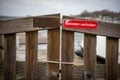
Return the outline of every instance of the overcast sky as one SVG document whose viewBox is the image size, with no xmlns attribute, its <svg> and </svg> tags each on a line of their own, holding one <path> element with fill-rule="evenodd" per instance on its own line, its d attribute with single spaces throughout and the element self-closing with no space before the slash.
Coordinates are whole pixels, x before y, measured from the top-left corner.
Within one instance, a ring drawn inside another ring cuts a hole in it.
<svg viewBox="0 0 120 80">
<path fill-rule="evenodd" d="M 120 0 L 0 0 L 0 15 L 16 16 L 20 16 L 33 15 L 31 16 L 39 15 L 48 14 L 57 13 L 61 13 L 67 15 L 73 14 L 73 15 L 77 14 L 81 14 L 80 13 L 85 10 L 92 11 L 106 9 L 110 9 L 108 10 L 120 12 Z"/>
</svg>

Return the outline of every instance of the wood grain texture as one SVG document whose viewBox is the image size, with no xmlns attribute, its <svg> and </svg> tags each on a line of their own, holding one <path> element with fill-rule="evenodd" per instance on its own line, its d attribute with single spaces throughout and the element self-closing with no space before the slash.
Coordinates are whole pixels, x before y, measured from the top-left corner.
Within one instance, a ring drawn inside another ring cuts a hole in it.
<svg viewBox="0 0 120 80">
<path fill-rule="evenodd" d="M 106 80 L 117 80 L 117 76 L 118 66 L 118 42 L 119 40 L 117 38 L 107 37 L 106 42 Z"/>
<path fill-rule="evenodd" d="M 96 35 L 86 34 L 84 34 L 84 69 L 85 79 L 88 80 L 96 80 Z"/>
<path fill-rule="evenodd" d="M 60 49 L 59 51 L 60 47 L 60 30 L 58 29 L 51 29 L 53 30 L 48 30 L 48 50 L 47 57 L 48 61 L 59 61 L 59 53 Z M 48 73 L 47 80 L 58 80 L 59 65 L 60 64 L 56 64 L 48 63 Z"/>
<path fill-rule="evenodd" d="M 109 23 L 105 22 L 98 21 L 98 29 L 94 30 L 86 29 L 72 29 L 64 28 L 62 29 L 76 32 L 86 33 L 91 34 L 95 34 L 105 36 L 113 37 L 120 38 L 120 24 Z M 63 19 L 77 19 L 74 17 L 64 16 Z"/>
<path fill-rule="evenodd" d="M 16 80 L 16 34 L 9 34 L 5 35 L 5 47 L 4 60 L 4 79 L 7 80 Z"/>
<path fill-rule="evenodd" d="M 63 29 L 62 36 L 62 55 L 61 53 L 62 57 L 62 61 L 65 62 L 75 62 L 73 60 L 74 54 L 73 56 L 74 52 L 74 32 L 68 31 L 64 31 Z M 62 65 L 62 70 L 61 68 L 62 74 L 62 80 L 73 80 L 73 65 L 72 64 L 70 65 Z"/>
<path fill-rule="evenodd" d="M 38 30 L 38 28 L 33 28 L 33 18 L 21 18 L 23 19 L 19 19 L 7 20 L 3 21 L 1 25 L 0 26 L 0 34 L 4 34 L 13 33 L 27 31 L 34 30 Z"/>
<path fill-rule="evenodd" d="M 37 76 L 38 72 L 37 74 L 38 66 L 37 60 L 38 58 L 38 31 L 33 31 L 31 32 L 27 32 L 26 35 L 26 80 L 38 80 L 38 74 Z"/>
<path fill-rule="evenodd" d="M 44 29 L 49 29 L 54 28 L 58 27 L 56 28 L 60 27 L 60 19 L 59 14 L 55 14 L 55 17 L 54 15 L 50 15 L 44 16 L 46 15 L 42 16 L 38 16 L 32 17 L 22 18 L 9 20 L 5 20 L 1 21 L 0 19 L 0 34 L 16 33 L 20 32 L 31 31 L 32 31 Z"/>
<path fill-rule="evenodd" d="M 60 17 L 58 16 L 59 17 L 53 16 L 44 16 L 42 17 L 38 17 L 34 18 L 33 23 L 34 23 L 33 26 L 36 27 L 43 27 L 41 28 L 50 27 L 60 27 Z"/>
</svg>

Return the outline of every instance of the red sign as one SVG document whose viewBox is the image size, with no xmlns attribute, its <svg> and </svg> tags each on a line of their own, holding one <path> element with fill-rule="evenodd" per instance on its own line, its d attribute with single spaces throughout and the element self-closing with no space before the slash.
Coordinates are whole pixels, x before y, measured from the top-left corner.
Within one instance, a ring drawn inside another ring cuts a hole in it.
<svg viewBox="0 0 120 80">
<path fill-rule="evenodd" d="M 98 22 L 93 20 L 84 20 L 70 19 L 65 19 L 63 20 L 64 28 L 76 28 L 89 29 L 97 29 L 98 26 Z"/>
</svg>

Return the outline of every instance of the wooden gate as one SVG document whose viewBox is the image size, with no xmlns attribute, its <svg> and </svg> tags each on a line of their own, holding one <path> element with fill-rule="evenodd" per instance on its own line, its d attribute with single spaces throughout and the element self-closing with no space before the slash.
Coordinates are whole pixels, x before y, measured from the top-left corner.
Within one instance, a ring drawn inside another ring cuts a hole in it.
<svg viewBox="0 0 120 80">
<path fill-rule="evenodd" d="M 24 71 L 25 78 L 22 80 L 59 80 L 57 79 L 66 80 L 96 80 L 97 78 L 97 74 L 96 69 L 97 71 L 96 56 L 96 37 L 97 35 L 101 35 L 106 37 L 106 55 L 105 74 L 104 76 L 105 80 L 116 80 L 119 78 L 118 75 L 120 76 L 118 73 L 118 44 L 120 36 L 120 25 L 118 24 L 107 23 L 98 21 L 99 26 L 97 30 L 74 29 L 62 28 L 62 48 L 60 48 L 60 32 L 61 34 L 60 25 L 61 27 L 60 18 L 60 14 L 55 14 L 51 15 L 46 15 L 34 17 L 25 18 L 9 20 L 0 21 L 0 35 L 4 36 L 4 61 L 3 59 L 4 65 L 4 80 L 16 80 L 17 78 L 17 74 L 18 70 L 16 64 L 17 66 L 16 57 L 16 33 L 26 32 L 26 60 L 24 66 Z M 74 66 L 74 55 L 73 57 L 74 51 L 74 32 L 79 32 L 84 34 L 84 66 L 77 66 L 81 69 L 77 69 L 78 68 Z M 37 56 L 38 58 L 38 31 L 41 30 L 48 30 L 48 44 L 47 51 L 48 49 L 47 57 L 47 61 L 38 63 Z M 42 76 L 42 71 L 39 75 L 39 70 L 40 70 L 44 67 L 45 70 L 42 70 L 47 74 L 43 75 Z M 64 16 L 63 15 L 63 19 L 75 19 L 74 17 Z M 75 78 L 76 74 L 80 73 L 82 74 L 81 78 Z M 42 67 L 41 63 L 45 63 L 46 64 Z M 80 70 L 80 72 L 76 71 Z M 3 40 L 0 41 L 1 43 Z M 44 78 L 41 77 L 44 76 Z"/>
<path fill-rule="evenodd" d="M 120 25 L 118 24 L 107 23 L 98 21 L 98 29 L 96 30 L 77 29 L 73 29 L 63 28 L 63 32 L 62 36 L 63 34 L 62 43 L 63 41 L 62 48 L 63 48 L 62 51 L 62 61 L 71 62 L 73 62 L 74 43 L 74 32 L 76 32 L 83 33 L 84 35 L 84 79 L 87 80 L 94 80 L 98 79 L 96 77 L 97 73 L 96 75 L 96 36 L 98 35 L 105 36 L 106 38 L 106 56 L 105 73 L 105 80 L 117 80 L 118 76 L 118 49 L 120 34 Z M 62 68 L 63 80 L 68 80 L 73 79 L 73 65 L 63 65 Z M 63 19 L 78 19 L 76 18 L 67 16 L 63 16 Z"/>
<path fill-rule="evenodd" d="M 38 31 L 41 30 L 48 30 L 48 55 L 47 59 L 50 61 L 59 61 L 59 38 L 60 18 L 60 14 L 55 14 L 51 15 L 47 15 L 32 17 L 18 19 L 8 20 L 0 21 L 0 34 L 3 35 L 4 35 L 4 69 L 4 79 L 7 80 L 15 80 L 17 79 L 16 74 L 16 40 L 16 33 L 26 32 L 26 54 L 25 71 L 25 79 L 28 80 L 38 80 L 38 58 L 37 60 L 38 54 Z M 49 79 L 53 80 L 58 78 L 56 77 L 51 77 L 51 72 L 58 72 L 59 70 L 59 65 L 57 64 L 49 64 L 48 62 L 47 69 L 48 74 L 46 74 L 46 79 Z"/>
</svg>

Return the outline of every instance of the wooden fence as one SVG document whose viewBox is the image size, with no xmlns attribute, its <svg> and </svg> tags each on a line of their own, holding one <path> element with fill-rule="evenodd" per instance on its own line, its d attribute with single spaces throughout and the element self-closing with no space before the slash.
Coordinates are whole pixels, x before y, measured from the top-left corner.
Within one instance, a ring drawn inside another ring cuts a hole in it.
<svg viewBox="0 0 120 80">
<path fill-rule="evenodd" d="M 96 80 L 97 76 L 96 71 L 96 36 L 99 35 L 106 36 L 106 56 L 105 75 L 105 79 L 108 80 L 117 80 L 118 76 L 118 44 L 120 36 L 120 25 L 102 22 L 98 22 L 99 26 L 97 30 L 74 29 L 62 28 L 62 49 L 60 49 L 60 14 L 55 14 L 51 15 L 46 15 L 34 17 L 25 18 L 17 19 L 10 20 L 0 21 L 0 35 L 4 35 L 4 79 L 7 80 L 16 80 L 16 63 L 16 33 L 26 32 L 26 53 L 25 72 L 25 79 L 28 80 L 38 80 L 39 78 L 38 76 L 42 74 L 38 74 L 39 69 L 40 69 L 37 61 L 38 47 L 38 31 L 41 30 L 48 30 L 48 44 L 47 51 L 48 49 L 47 56 L 46 73 L 45 78 L 39 80 L 58 80 L 59 76 L 57 74 L 61 72 L 61 76 L 62 80 L 80 80 L 76 78 L 73 77 L 76 75 L 72 74 L 75 72 L 74 63 L 74 59 L 73 55 L 74 51 L 74 32 L 77 32 L 84 33 L 84 71 L 82 68 L 83 75 L 83 79 L 88 80 Z M 64 16 L 63 19 L 75 19 L 72 17 Z M 62 62 L 58 61 L 60 60 L 60 50 L 62 50 L 61 56 Z M 60 64 L 61 66 L 61 70 L 60 69 Z"/>
<path fill-rule="evenodd" d="M 84 78 L 87 80 L 96 80 L 96 37 L 97 35 L 101 35 L 106 37 L 106 60 L 105 71 L 106 69 L 105 76 L 105 80 L 117 80 L 118 64 L 118 49 L 120 34 L 120 25 L 116 24 L 102 22 L 98 21 L 98 29 L 96 30 L 77 29 L 73 29 L 63 28 L 62 47 L 63 48 L 62 51 L 62 61 L 71 62 L 73 62 L 74 42 L 74 32 L 77 32 L 84 33 Z M 73 75 L 72 76 L 73 69 L 73 65 L 63 65 L 61 71 L 62 69 L 63 76 L 63 80 L 68 80 L 72 79 Z M 75 19 L 74 17 L 64 16 L 63 15 L 63 19 Z"/>
<path fill-rule="evenodd" d="M 59 59 L 59 37 L 60 31 L 59 33 L 60 23 L 60 15 L 58 14 L 54 14 L 56 15 L 46 15 L 34 17 L 25 18 L 9 20 L 0 21 L 0 34 L 3 35 L 4 35 L 4 69 L 4 79 L 7 80 L 16 80 L 16 33 L 26 32 L 26 63 L 25 76 L 26 80 L 37 80 L 38 78 L 37 72 L 38 68 L 37 62 L 38 46 L 38 30 L 48 30 L 48 60 L 53 61 L 58 61 Z M 57 78 L 57 77 L 55 78 L 51 77 L 51 72 L 55 72 L 59 71 L 59 67 L 58 64 L 49 64 L 48 62 L 48 75 L 46 75 L 47 78 L 53 80 Z"/>
</svg>

